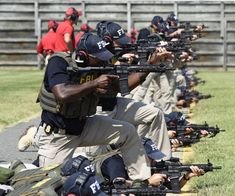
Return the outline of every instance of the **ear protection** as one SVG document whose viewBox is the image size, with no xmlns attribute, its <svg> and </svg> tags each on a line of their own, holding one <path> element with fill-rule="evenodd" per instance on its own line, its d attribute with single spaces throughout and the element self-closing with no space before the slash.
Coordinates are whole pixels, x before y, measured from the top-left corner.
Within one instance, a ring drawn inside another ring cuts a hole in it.
<svg viewBox="0 0 235 196">
<path fill-rule="evenodd" d="M 55 21 L 53 21 L 53 27 L 52 27 L 54 32 L 56 32 L 58 25 L 59 24 Z"/>
<path fill-rule="evenodd" d="M 71 7 L 67 9 L 69 10 L 66 11 L 66 16 L 73 21 L 75 21 L 79 16 L 78 12 L 75 8 Z"/>
<path fill-rule="evenodd" d="M 80 49 L 75 51 L 75 60 L 77 63 L 84 64 L 88 64 L 89 62 L 89 60 L 87 50 L 88 50 L 86 45 L 86 41 L 87 39 L 91 34 L 92 33 L 85 33 L 79 41 L 78 45 L 81 45 L 85 48 L 80 48 Z"/>
<path fill-rule="evenodd" d="M 58 26 L 58 23 L 57 22 L 53 20 L 49 20 L 48 23 L 48 30 L 52 28 L 54 32 L 55 32 Z"/>
<path fill-rule="evenodd" d="M 107 46 L 111 46 L 113 45 L 113 41 L 112 36 L 108 29 L 108 25 L 112 23 L 112 22 L 105 21 L 101 21 L 101 22 L 97 24 L 97 32 L 98 36 L 102 38 L 107 44 Z"/>
</svg>

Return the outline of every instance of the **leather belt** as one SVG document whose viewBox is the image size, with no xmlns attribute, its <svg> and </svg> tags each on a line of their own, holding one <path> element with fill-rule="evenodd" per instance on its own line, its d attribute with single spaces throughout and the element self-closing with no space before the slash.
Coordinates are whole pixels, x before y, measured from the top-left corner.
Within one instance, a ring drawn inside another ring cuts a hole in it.
<svg viewBox="0 0 235 196">
<path fill-rule="evenodd" d="M 47 135 L 54 133 L 64 134 L 67 132 L 65 131 L 67 130 L 56 127 L 50 125 L 45 123 L 46 122 L 42 122 L 41 121 L 40 126 L 42 126 L 46 134 L 49 134 Z"/>
</svg>

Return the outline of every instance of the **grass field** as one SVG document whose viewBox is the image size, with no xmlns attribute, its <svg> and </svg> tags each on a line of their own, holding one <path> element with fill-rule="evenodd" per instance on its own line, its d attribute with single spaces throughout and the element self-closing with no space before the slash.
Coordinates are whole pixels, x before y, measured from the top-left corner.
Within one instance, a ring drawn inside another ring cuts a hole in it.
<svg viewBox="0 0 235 196">
<path fill-rule="evenodd" d="M 204 123 L 206 120 L 209 125 L 218 125 L 221 129 L 225 129 L 226 132 L 219 133 L 216 137 L 203 139 L 200 143 L 193 145 L 193 157 L 190 161 L 197 163 L 205 163 L 209 159 L 213 164 L 222 166 L 222 170 L 208 173 L 202 177 L 192 180 L 191 187 L 198 192 L 198 195 L 203 196 L 207 195 L 214 196 L 235 196 L 235 133 L 234 135 L 235 127 L 235 72 L 227 72 L 229 73 L 221 72 L 204 72 L 199 74 L 199 76 L 207 81 L 205 85 L 200 85 L 196 89 L 205 94 L 212 94 L 214 97 L 210 99 L 201 101 L 196 107 L 194 111 L 194 116 L 192 120 L 197 123 Z"/>
<path fill-rule="evenodd" d="M 207 81 L 205 85 L 198 86 L 197 89 L 204 94 L 212 94 L 214 97 L 210 99 L 200 101 L 194 110 L 194 116 L 192 120 L 197 123 L 204 123 L 205 120 L 211 125 L 217 125 L 221 128 L 226 130 L 226 132 L 220 133 L 216 137 L 203 139 L 200 143 L 193 145 L 194 154 L 189 160 L 190 162 L 199 163 L 205 163 L 209 159 L 213 164 L 222 166 L 222 170 L 208 173 L 202 177 L 193 179 L 189 185 L 194 190 L 201 196 L 209 195 L 212 196 L 231 196 L 235 195 L 235 135 L 234 131 L 235 123 L 235 72 L 202 72 L 198 75 Z M 27 118 L 40 112 L 40 107 L 35 102 L 44 72 L 34 69 L 26 69 L 22 70 L 8 69 L 0 69 L 0 112 L 0 129 L 10 124 L 18 122 L 23 119 Z"/>
<path fill-rule="evenodd" d="M 10 68 L 8 69 L 0 69 L 0 100 L 0 131 L 4 127 L 17 122 L 23 119 L 27 118 L 40 112 L 39 104 L 35 103 L 39 88 L 40 87 L 43 74 L 43 72 L 35 69 L 16 69 Z"/>
</svg>

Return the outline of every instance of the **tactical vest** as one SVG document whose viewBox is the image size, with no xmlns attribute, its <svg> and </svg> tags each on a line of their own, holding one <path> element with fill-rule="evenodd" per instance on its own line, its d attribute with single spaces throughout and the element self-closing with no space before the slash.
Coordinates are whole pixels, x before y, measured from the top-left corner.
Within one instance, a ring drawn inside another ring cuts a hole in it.
<svg viewBox="0 0 235 196">
<path fill-rule="evenodd" d="M 7 194 L 9 196 L 38 196 L 42 195 L 47 196 L 55 196 L 59 195 L 54 191 L 62 187 L 63 183 L 62 177 L 60 175 L 60 166 L 58 165 L 47 167 L 28 170 L 22 171 L 13 176 L 10 180 L 10 184 L 14 189 L 15 190 Z"/>
<path fill-rule="evenodd" d="M 56 100 L 56 99 L 53 93 L 49 92 L 45 89 L 44 83 L 43 83 L 40 90 L 38 98 L 38 100 L 42 109 L 53 113 L 60 114 L 64 117 L 67 118 L 78 118 L 83 119 L 88 116 L 93 115 L 96 113 L 96 107 L 98 103 L 98 97 L 96 93 L 94 92 L 90 93 L 83 97 L 78 98 L 76 101 L 67 103 L 62 103 Z M 98 75 L 98 73 L 86 72 L 87 73 L 82 73 L 70 74 L 70 83 L 73 84 L 81 84 L 95 79 Z M 57 52 L 59 53 L 54 53 L 51 58 L 58 57 L 60 57 L 64 59 L 69 65 L 69 67 L 72 67 L 77 66 L 75 61 L 73 61 L 70 54 L 62 52 Z"/>
</svg>

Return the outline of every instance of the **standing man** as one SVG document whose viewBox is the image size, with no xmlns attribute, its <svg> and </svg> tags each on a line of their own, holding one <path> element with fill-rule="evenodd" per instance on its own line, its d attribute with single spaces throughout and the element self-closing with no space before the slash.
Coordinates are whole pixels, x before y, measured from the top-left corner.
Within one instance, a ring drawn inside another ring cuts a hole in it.
<svg viewBox="0 0 235 196">
<path fill-rule="evenodd" d="M 44 65 L 46 66 L 48 62 L 48 60 L 53 53 L 54 53 L 56 40 L 56 32 L 58 25 L 58 23 L 57 22 L 53 20 L 49 20 L 48 23 L 48 31 L 42 38 L 40 42 L 37 47 L 38 58 L 39 57 L 42 63 L 42 61 L 44 61 Z"/>
<path fill-rule="evenodd" d="M 68 52 L 72 53 L 74 51 L 75 45 L 74 29 L 73 25 L 77 25 L 78 19 L 81 14 L 81 12 L 77 11 L 75 8 L 71 7 L 67 9 L 66 14 L 66 15 L 63 22 L 59 24 L 56 34 L 56 38 L 55 51 L 58 52 Z"/>
</svg>

